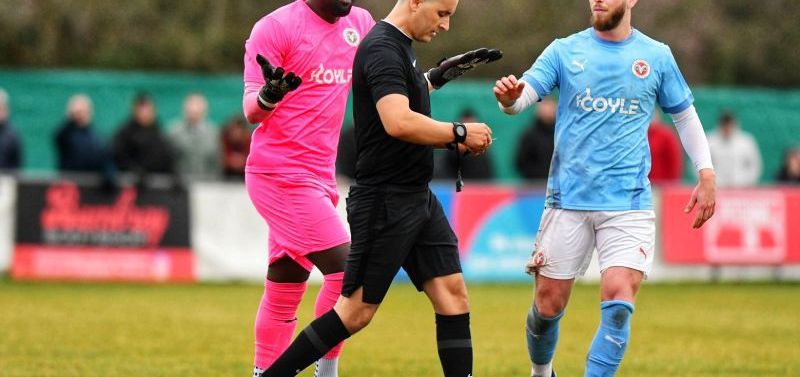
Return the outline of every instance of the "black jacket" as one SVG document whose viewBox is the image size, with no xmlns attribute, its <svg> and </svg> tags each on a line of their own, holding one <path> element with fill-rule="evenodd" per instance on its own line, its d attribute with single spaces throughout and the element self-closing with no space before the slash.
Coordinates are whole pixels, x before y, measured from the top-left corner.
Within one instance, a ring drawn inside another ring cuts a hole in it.
<svg viewBox="0 0 800 377">
<path fill-rule="evenodd" d="M 170 174 L 174 173 L 174 153 L 169 142 L 161 132 L 160 127 L 157 123 L 147 127 L 139 124 L 132 119 L 122 125 L 115 135 L 113 142 L 113 153 L 114 161 L 120 170 L 138 173 L 165 173 Z"/>
<path fill-rule="evenodd" d="M 62 171 L 85 172 L 99 172 L 104 171 L 110 162 L 110 156 L 103 140 L 92 130 L 92 126 L 80 127 L 72 120 L 66 120 L 55 136 L 55 142 L 58 154 L 58 168 Z"/>
<path fill-rule="evenodd" d="M 19 168 L 21 164 L 21 160 L 22 150 L 20 140 L 14 129 L 9 122 L 0 122 L 0 170 L 10 170 Z"/>
<path fill-rule="evenodd" d="M 536 118 L 534 125 L 525 130 L 519 141 L 515 158 L 515 165 L 518 171 L 523 178 L 531 180 L 543 180 L 548 178 L 554 147 L 554 125 L 548 125 Z"/>
</svg>

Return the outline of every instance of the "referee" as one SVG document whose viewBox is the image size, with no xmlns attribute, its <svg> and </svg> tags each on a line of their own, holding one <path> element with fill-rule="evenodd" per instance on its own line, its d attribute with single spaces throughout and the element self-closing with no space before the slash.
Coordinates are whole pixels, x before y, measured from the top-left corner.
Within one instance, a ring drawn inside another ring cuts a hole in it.
<svg viewBox="0 0 800 377">
<path fill-rule="evenodd" d="M 467 377 L 472 375 L 472 351 L 467 293 L 462 274 L 456 237 L 446 218 L 440 203 L 428 187 L 433 171 L 433 147 L 457 149 L 461 152 L 484 153 L 491 143 L 491 130 L 483 123 L 447 123 L 430 119 L 430 92 L 478 65 L 499 59 L 503 55 L 497 50 L 479 49 L 445 60 L 426 74 L 419 70 L 412 42 L 430 42 L 438 33 L 449 29 L 450 18 L 456 10 L 459 0 L 399 0 L 387 18 L 376 25 L 359 46 L 353 67 L 354 117 L 357 149 L 356 184 L 350 188 L 347 207 L 352 240 L 351 250 L 345 270 L 342 294 L 334 309 L 320 317 L 303 330 L 289 347 L 262 376 L 293 377 L 339 343 L 366 326 L 377 310 L 399 269 L 405 269 L 417 289 L 426 293 L 433 305 L 436 316 L 438 351 L 445 377 Z"/>
</svg>

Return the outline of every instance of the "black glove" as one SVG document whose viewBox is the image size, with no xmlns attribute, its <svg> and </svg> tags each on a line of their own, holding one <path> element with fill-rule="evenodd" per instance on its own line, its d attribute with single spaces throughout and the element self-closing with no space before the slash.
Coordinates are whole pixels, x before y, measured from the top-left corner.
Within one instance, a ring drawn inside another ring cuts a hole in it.
<svg viewBox="0 0 800 377">
<path fill-rule="evenodd" d="M 274 108 L 278 102 L 282 100 L 286 94 L 298 88 L 303 80 L 292 72 L 290 72 L 284 76 L 285 70 L 281 67 L 273 67 L 266 58 L 258 54 L 256 60 L 261 67 L 263 76 L 266 83 L 260 90 L 258 98 L 260 107 L 265 110 L 270 110 Z"/>
<path fill-rule="evenodd" d="M 451 80 L 455 79 L 478 66 L 500 60 L 503 56 L 502 51 L 495 49 L 480 48 L 451 58 L 446 58 L 439 62 L 437 67 L 429 70 L 427 74 L 428 80 L 435 89 L 439 89 Z"/>
</svg>

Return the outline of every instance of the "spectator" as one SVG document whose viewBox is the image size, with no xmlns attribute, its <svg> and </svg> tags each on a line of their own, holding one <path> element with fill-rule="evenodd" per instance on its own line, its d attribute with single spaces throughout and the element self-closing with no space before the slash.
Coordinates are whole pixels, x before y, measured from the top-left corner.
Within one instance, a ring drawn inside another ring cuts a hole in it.
<svg viewBox="0 0 800 377">
<path fill-rule="evenodd" d="M 779 183 L 792 184 L 800 184 L 800 148 L 790 148 L 785 152 L 783 165 L 776 178 Z"/>
<path fill-rule="evenodd" d="M 348 126 L 343 127 L 340 136 L 337 153 L 336 166 L 336 174 L 340 176 L 346 177 L 351 180 L 355 180 L 355 171 L 357 158 L 356 151 L 356 146 L 355 129 L 352 124 Z"/>
<path fill-rule="evenodd" d="M 60 171 L 81 172 L 96 172 L 110 174 L 108 170 L 113 170 L 110 157 L 106 146 L 102 139 L 95 133 L 92 126 L 93 106 L 90 98 L 82 94 L 73 96 L 69 99 L 66 111 L 66 119 L 55 135 L 55 141 L 58 157 L 58 167 Z"/>
<path fill-rule="evenodd" d="M 170 140 L 175 153 L 177 172 L 183 176 L 196 178 L 203 177 L 218 177 L 220 170 L 219 140 L 216 131 L 216 127 L 207 120 L 208 106 L 207 99 L 201 94 L 190 94 L 185 98 L 183 110 L 184 114 L 183 119 L 173 122 L 170 126 Z"/>
<path fill-rule="evenodd" d="M 683 156 L 680 142 L 672 127 L 666 125 L 660 120 L 660 116 L 656 113 L 648 128 L 648 140 L 650 151 L 652 164 L 648 178 L 654 185 L 677 183 L 680 181 L 683 169 Z"/>
<path fill-rule="evenodd" d="M 762 161 L 759 149 L 752 135 L 739 129 L 738 123 L 732 114 L 726 111 L 720 117 L 718 128 L 710 133 L 708 140 L 716 174 L 717 184 L 721 187 L 742 187 L 756 185 L 761 175 L 762 167 Z"/>
<path fill-rule="evenodd" d="M 234 116 L 227 122 L 222 131 L 221 143 L 222 147 L 222 151 L 223 171 L 226 178 L 230 179 L 243 180 L 246 163 L 250 148 L 251 136 L 251 131 L 245 119 L 240 116 Z"/>
<path fill-rule="evenodd" d="M 462 172 L 462 178 L 465 180 L 490 180 L 494 178 L 494 174 L 491 155 L 491 151 L 480 155 L 469 155 L 460 157 Z M 437 150 L 434 168 L 434 177 L 437 179 L 452 179 L 456 178 L 458 159 L 454 151 L 447 150 Z M 463 110 L 458 121 L 464 123 L 478 123 L 475 113 L 472 109 L 467 108 Z"/>
<path fill-rule="evenodd" d="M 528 180 L 547 180 L 554 149 L 554 137 L 557 105 L 551 98 L 547 97 L 538 104 L 534 121 L 531 127 L 524 131 L 518 143 L 515 159 L 515 166 L 522 177 Z"/>
<path fill-rule="evenodd" d="M 156 109 L 153 100 L 146 94 L 138 94 L 132 105 L 132 115 L 130 119 L 122 124 L 114 137 L 113 146 L 114 161 L 120 170 L 143 175 L 150 173 L 163 173 L 170 174 L 174 173 L 174 154 L 168 141 L 162 134 L 156 116 Z"/>
<path fill-rule="evenodd" d="M 0 88 L 0 171 L 5 170 L 15 170 L 20 168 L 21 162 L 22 149 L 20 140 L 9 119 L 10 115 L 9 96 L 4 90 Z"/>
</svg>

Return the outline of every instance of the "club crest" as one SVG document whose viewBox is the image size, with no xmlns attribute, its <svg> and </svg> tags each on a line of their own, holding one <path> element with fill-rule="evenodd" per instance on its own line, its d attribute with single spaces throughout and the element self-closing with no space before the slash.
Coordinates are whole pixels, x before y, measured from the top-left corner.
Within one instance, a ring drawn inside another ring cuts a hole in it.
<svg viewBox="0 0 800 377">
<path fill-rule="evenodd" d="M 344 39 L 347 44 L 353 47 L 357 47 L 359 45 L 361 37 L 360 38 L 359 32 L 352 28 L 347 28 L 343 30 L 343 35 Z"/>
<path fill-rule="evenodd" d="M 633 74 L 641 79 L 648 77 L 651 72 L 651 67 L 647 61 L 640 59 L 638 59 L 633 62 L 632 69 Z"/>
</svg>

